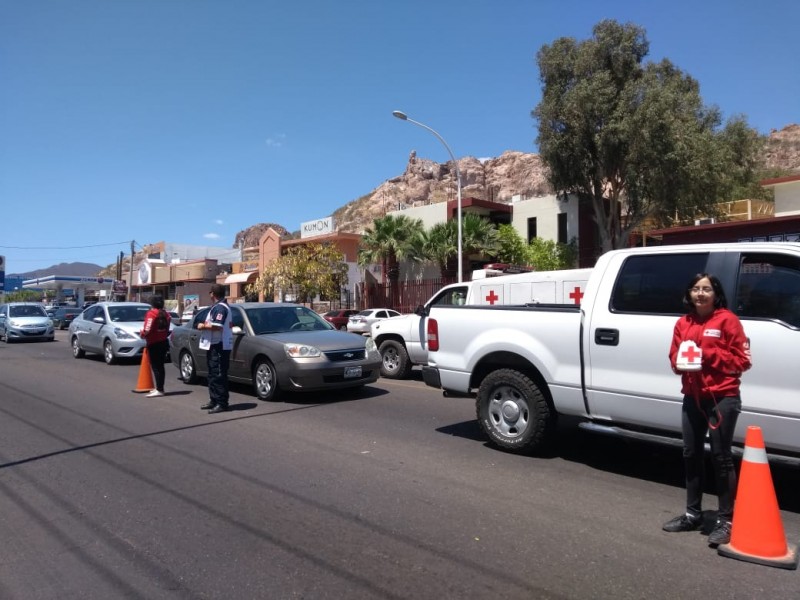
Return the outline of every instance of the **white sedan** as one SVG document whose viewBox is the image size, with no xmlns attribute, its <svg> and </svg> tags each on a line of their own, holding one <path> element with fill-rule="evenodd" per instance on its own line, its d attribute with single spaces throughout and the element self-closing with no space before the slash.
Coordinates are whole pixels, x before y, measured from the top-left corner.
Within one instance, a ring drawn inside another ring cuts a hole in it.
<svg viewBox="0 0 800 600">
<path fill-rule="evenodd" d="M 401 316 L 401 313 L 392 309 L 382 308 L 373 308 L 364 310 L 350 317 L 347 323 L 347 331 L 364 335 L 369 335 L 371 326 L 374 322 L 393 317 Z"/>
</svg>

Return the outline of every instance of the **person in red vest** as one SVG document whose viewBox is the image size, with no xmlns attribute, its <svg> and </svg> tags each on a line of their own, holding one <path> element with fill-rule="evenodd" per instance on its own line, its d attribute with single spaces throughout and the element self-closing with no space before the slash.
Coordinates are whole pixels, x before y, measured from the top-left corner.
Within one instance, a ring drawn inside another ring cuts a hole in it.
<svg viewBox="0 0 800 600">
<path fill-rule="evenodd" d="M 169 313 L 164 310 L 164 301 L 161 295 L 155 294 L 150 299 L 151 308 L 146 314 L 143 328 L 139 335 L 146 340 L 148 353 L 154 378 L 156 389 L 148 393 L 146 397 L 159 397 L 164 396 L 165 368 L 166 357 L 169 351 L 170 317 Z"/>
<path fill-rule="evenodd" d="M 703 522 L 701 505 L 704 486 L 704 447 L 707 433 L 710 441 L 719 507 L 716 524 L 707 539 L 710 545 L 729 543 L 737 479 L 732 452 L 733 436 L 741 406 L 740 385 L 742 373 L 751 367 L 749 341 L 737 316 L 727 308 L 727 301 L 720 281 L 716 276 L 701 272 L 690 281 L 684 293 L 684 303 L 690 311 L 676 321 L 669 356 L 673 371 L 682 376 L 682 428 L 687 497 L 686 512 L 663 524 L 663 530 L 669 532 L 691 531 L 699 528 Z"/>
</svg>

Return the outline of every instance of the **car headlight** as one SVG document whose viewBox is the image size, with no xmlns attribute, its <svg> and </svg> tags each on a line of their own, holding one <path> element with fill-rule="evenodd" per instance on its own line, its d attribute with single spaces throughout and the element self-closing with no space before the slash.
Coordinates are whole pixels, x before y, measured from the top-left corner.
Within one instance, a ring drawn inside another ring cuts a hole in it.
<svg viewBox="0 0 800 600">
<path fill-rule="evenodd" d="M 124 340 L 127 339 L 136 339 L 136 336 L 135 336 L 123 329 L 116 327 L 112 330 L 116 338 Z"/>
<path fill-rule="evenodd" d="M 11 327 L 16 327 L 20 326 L 20 324 L 12 319 L 8 321 L 8 325 Z"/>
<path fill-rule="evenodd" d="M 366 344 L 365 348 L 368 353 L 373 352 L 377 352 L 377 346 L 374 340 L 370 337 L 366 339 Z"/>
<path fill-rule="evenodd" d="M 312 358 L 321 356 L 320 350 L 312 346 L 300 344 L 290 344 L 284 344 L 284 349 L 286 353 L 287 357 L 295 359 L 298 358 Z"/>
</svg>

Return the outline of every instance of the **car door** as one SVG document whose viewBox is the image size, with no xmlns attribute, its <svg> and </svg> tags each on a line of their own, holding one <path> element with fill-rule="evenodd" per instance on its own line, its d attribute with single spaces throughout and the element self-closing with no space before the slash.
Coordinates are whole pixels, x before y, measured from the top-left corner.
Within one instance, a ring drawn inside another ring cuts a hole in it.
<svg viewBox="0 0 800 600">
<path fill-rule="evenodd" d="M 231 305 L 230 310 L 231 310 L 232 326 L 240 328 L 242 333 L 234 335 L 229 367 L 229 378 L 245 379 L 249 380 L 250 376 L 250 367 L 249 362 L 252 355 L 248 350 L 253 337 L 245 325 L 244 311 L 239 307 Z"/>
<path fill-rule="evenodd" d="M 210 310 L 210 306 L 201 310 L 193 316 L 190 322 L 185 325 L 185 339 L 182 344 L 179 352 L 184 349 L 188 350 L 193 357 L 197 373 L 203 376 L 208 374 L 207 351 L 199 349 L 199 344 L 201 333 L 197 328 L 197 324 L 205 321 Z"/>
<path fill-rule="evenodd" d="M 694 274 L 704 272 L 721 273 L 721 255 L 699 250 L 676 253 L 634 255 L 616 254 L 606 268 L 607 273 L 617 273 L 602 280 L 595 296 L 596 301 L 588 313 L 590 321 L 584 324 L 584 354 L 588 410 L 595 419 L 646 426 L 658 426 L 680 432 L 682 398 L 680 380 L 671 370 L 668 355 L 675 323 L 685 311 L 682 302 L 685 285 Z"/>
<path fill-rule="evenodd" d="M 93 306 L 86 310 L 79 326 L 75 328 L 78 335 L 81 348 L 87 351 L 94 352 L 100 352 L 102 349 L 101 330 L 105 324 L 106 320 L 106 316 L 101 306 Z M 101 322 L 95 322 L 95 318 L 101 320 Z"/>
</svg>

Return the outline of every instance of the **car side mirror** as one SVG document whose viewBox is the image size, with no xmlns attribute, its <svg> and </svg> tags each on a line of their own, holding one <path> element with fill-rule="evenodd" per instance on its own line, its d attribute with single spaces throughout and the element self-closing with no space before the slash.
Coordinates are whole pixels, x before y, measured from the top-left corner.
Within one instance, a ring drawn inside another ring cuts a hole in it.
<svg viewBox="0 0 800 600">
<path fill-rule="evenodd" d="M 232 329 L 232 333 L 235 335 L 242 335 L 244 334 L 244 330 L 239 326 L 233 326 Z"/>
<path fill-rule="evenodd" d="M 93 322 L 101 324 L 105 323 L 105 319 L 103 317 L 99 316 L 92 318 Z"/>
</svg>

